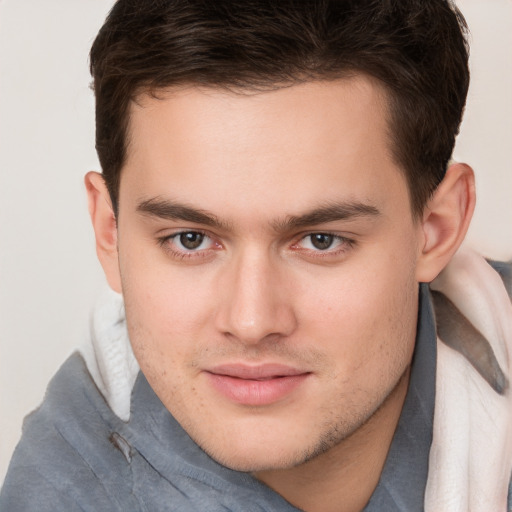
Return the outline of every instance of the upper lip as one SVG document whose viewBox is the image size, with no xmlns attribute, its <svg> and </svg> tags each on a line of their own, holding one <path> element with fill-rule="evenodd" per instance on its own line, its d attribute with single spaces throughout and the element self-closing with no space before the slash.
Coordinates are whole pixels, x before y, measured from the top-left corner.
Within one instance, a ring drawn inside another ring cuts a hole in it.
<svg viewBox="0 0 512 512">
<path fill-rule="evenodd" d="M 276 363 L 270 363 L 255 365 L 240 364 L 237 363 L 233 364 L 223 364 L 215 366 L 207 370 L 209 373 L 243 379 L 252 380 L 263 380 L 282 377 L 302 375 L 310 372 L 287 365 Z"/>
</svg>

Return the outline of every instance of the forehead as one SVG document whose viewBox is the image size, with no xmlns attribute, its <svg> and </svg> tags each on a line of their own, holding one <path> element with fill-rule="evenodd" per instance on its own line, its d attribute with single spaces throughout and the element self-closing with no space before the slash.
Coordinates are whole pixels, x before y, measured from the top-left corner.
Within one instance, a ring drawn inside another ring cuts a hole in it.
<svg viewBox="0 0 512 512">
<path fill-rule="evenodd" d="M 388 117 L 387 98 L 384 88 L 376 79 L 362 75 L 330 81 L 306 82 L 259 92 L 242 89 L 231 90 L 208 87 L 191 86 L 157 90 L 154 94 L 145 93 L 139 94 L 129 107 L 129 135 L 137 134 L 136 145 L 130 144 L 130 150 L 141 148 L 137 142 L 144 143 L 144 136 L 153 128 L 158 128 L 165 137 L 165 128 L 179 123 L 179 131 L 173 132 L 173 139 L 178 142 L 183 139 L 207 146 L 230 139 L 251 147 L 267 142 L 279 133 L 279 143 L 289 134 L 289 141 L 294 143 L 303 137 L 312 142 L 321 139 L 339 140 L 339 136 L 357 138 L 361 131 L 379 133 L 385 137 Z M 355 118 L 360 118 L 356 124 L 352 122 Z M 265 142 L 263 134 L 269 135 Z M 333 127 L 337 128 L 335 132 L 330 131 Z"/>
<path fill-rule="evenodd" d="M 408 201 L 404 178 L 393 160 L 390 148 L 387 102 L 384 90 L 376 81 L 361 76 L 327 82 L 311 82 L 259 93 L 235 92 L 210 88 L 188 87 L 160 92 L 157 97 L 142 95 L 131 105 L 127 157 L 121 179 L 120 202 L 127 193 L 133 202 L 159 196 L 211 205 L 223 209 L 236 204 L 245 211 L 250 211 L 247 198 L 257 196 L 267 205 L 274 204 L 277 216 L 282 209 L 308 208 L 321 201 L 376 199 L 370 196 L 376 195 L 383 197 L 397 193 L 396 184 L 406 194 L 402 199 Z"/>
</svg>

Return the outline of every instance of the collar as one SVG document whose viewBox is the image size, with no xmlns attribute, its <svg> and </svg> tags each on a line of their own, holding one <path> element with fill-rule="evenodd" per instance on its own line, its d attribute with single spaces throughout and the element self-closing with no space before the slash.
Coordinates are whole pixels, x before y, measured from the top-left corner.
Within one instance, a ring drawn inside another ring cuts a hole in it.
<svg viewBox="0 0 512 512">
<path fill-rule="evenodd" d="M 436 334 L 433 312 L 428 285 L 420 284 L 419 305 L 416 344 L 411 369 L 409 386 L 403 408 L 380 480 L 364 512 L 375 512 L 385 510 L 392 510 L 408 512 L 423 511 L 425 490 L 428 473 L 429 453 L 433 435 L 433 423 L 435 399 L 436 365 Z"/>
</svg>

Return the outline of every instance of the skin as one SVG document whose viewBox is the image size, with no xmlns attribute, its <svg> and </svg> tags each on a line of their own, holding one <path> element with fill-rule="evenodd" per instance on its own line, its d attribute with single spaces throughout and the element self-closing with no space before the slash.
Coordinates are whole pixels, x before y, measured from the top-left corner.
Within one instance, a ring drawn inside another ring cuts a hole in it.
<svg viewBox="0 0 512 512">
<path fill-rule="evenodd" d="M 96 233 L 98 254 L 112 288 L 124 294 L 128 329 L 135 356 L 154 391 L 187 432 L 212 457 L 234 470 L 249 471 L 304 511 L 361 511 L 376 486 L 405 399 L 416 332 L 418 283 L 432 280 L 448 261 L 464 237 L 475 200 L 471 168 L 458 164 L 451 168 L 420 219 L 412 216 L 405 176 L 392 157 L 388 135 L 386 96 L 378 84 L 363 76 L 338 81 L 309 83 L 257 94 L 227 92 L 193 87 L 163 92 L 158 99 L 143 95 L 131 106 L 130 141 L 121 180 L 117 223 L 101 176 L 91 172 L 86 178 L 90 211 Z M 232 364 L 253 368 L 268 363 L 286 365 L 306 375 L 292 390 L 269 405 L 238 404 L 212 385 L 211 371 L 219 365 Z M 194 250 L 183 246 L 180 232 L 201 243 Z"/>
</svg>

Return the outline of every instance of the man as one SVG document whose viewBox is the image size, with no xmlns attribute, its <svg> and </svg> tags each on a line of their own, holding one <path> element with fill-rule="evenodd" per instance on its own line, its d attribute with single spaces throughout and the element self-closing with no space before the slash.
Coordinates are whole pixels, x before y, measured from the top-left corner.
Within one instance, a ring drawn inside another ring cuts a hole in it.
<svg viewBox="0 0 512 512">
<path fill-rule="evenodd" d="M 96 97 L 97 147 L 103 174 L 88 173 L 86 183 L 98 254 L 111 288 L 122 295 L 109 297 L 96 311 L 90 349 L 71 357 L 54 378 L 42 407 L 28 419 L 0 498 L 1 510 L 298 510 L 312 511 L 433 510 L 505 510 L 511 465 L 509 372 L 510 304 L 498 273 L 472 253 L 454 257 L 467 231 L 474 205 L 474 178 L 469 166 L 449 162 L 469 83 L 463 19 L 449 2 L 289 1 L 118 1 L 92 47 L 91 64 Z M 467 287 L 487 297 L 479 314 L 466 318 L 474 309 Z M 449 264 L 450 269 L 438 279 L 432 305 L 427 285 Z M 443 343 L 436 343 L 433 307 Z M 462 280 L 456 273 L 461 267 L 473 272 Z M 498 267 L 506 282 L 507 267 Z"/>
</svg>

